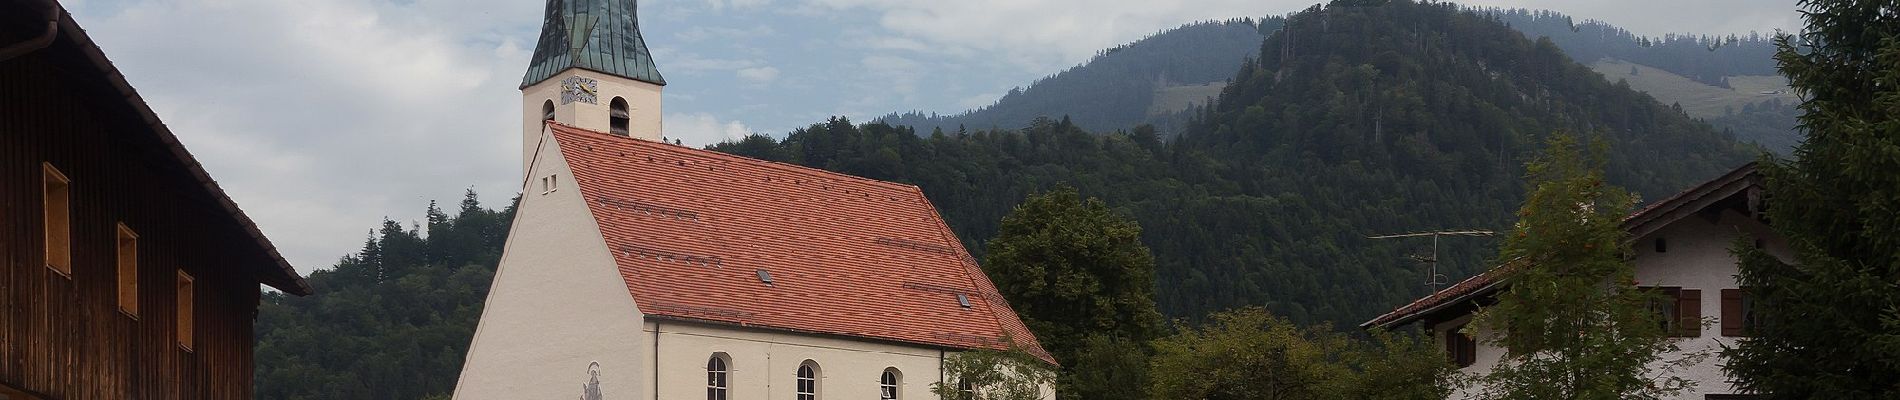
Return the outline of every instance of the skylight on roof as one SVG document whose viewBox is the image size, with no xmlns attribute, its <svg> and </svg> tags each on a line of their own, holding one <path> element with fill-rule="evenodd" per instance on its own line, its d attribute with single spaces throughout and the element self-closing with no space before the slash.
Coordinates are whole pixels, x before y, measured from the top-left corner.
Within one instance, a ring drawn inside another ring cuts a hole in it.
<svg viewBox="0 0 1900 400">
<path fill-rule="evenodd" d="M 773 284 L 773 280 L 771 274 L 767 271 L 763 269 L 756 270 L 756 274 L 759 280 L 763 283 L 769 286 Z"/>
<path fill-rule="evenodd" d="M 972 307 L 969 299 L 967 295 L 959 293 L 956 297 L 960 306 L 967 309 Z"/>
</svg>

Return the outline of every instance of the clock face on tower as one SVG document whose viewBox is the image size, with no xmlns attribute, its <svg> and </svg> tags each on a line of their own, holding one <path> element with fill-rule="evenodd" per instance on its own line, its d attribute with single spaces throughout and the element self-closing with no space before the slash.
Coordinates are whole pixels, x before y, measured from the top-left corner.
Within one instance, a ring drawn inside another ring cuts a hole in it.
<svg viewBox="0 0 1900 400">
<path fill-rule="evenodd" d="M 572 76 L 561 80 L 562 92 L 561 96 L 563 105 L 576 102 L 580 102 L 590 104 L 597 104 L 598 81 L 594 79 L 578 76 Z"/>
</svg>

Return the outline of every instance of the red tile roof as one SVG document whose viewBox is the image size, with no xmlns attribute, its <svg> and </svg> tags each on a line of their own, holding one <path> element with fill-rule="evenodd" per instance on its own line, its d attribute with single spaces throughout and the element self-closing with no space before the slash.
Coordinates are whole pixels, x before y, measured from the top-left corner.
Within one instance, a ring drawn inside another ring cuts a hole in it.
<svg viewBox="0 0 1900 400">
<path fill-rule="evenodd" d="M 1755 163 L 1748 163 L 1720 177 L 1651 204 L 1625 218 L 1622 224 L 1635 236 L 1640 237 L 1682 216 L 1695 211 L 1713 201 L 1728 197 L 1749 186 L 1756 184 L 1757 170 Z M 1510 272 L 1520 267 L 1522 263 L 1507 263 L 1468 278 L 1458 283 L 1414 301 L 1362 324 L 1361 328 L 1400 326 L 1424 314 L 1462 303 L 1473 298 L 1492 292 Z"/>
<path fill-rule="evenodd" d="M 618 136 L 557 124 L 549 126 L 640 310 L 652 317 L 861 338 L 961 349 L 1003 349 L 1007 337 L 1035 356 L 1054 363 L 952 233 L 918 187 Z M 762 283 L 757 271 L 769 272 L 772 284 Z M 960 306 L 958 295 L 967 296 L 971 307 Z"/>
</svg>

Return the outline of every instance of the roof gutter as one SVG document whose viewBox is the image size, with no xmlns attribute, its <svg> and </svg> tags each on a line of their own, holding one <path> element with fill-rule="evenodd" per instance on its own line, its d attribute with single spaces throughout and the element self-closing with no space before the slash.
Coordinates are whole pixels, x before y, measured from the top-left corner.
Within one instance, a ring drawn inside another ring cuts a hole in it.
<svg viewBox="0 0 1900 400">
<path fill-rule="evenodd" d="M 61 9 L 54 0 L 46 0 L 42 2 L 47 6 L 46 29 L 38 36 L 19 43 L 12 44 L 0 49 L 0 63 L 50 46 L 57 36 L 61 15 Z"/>
</svg>

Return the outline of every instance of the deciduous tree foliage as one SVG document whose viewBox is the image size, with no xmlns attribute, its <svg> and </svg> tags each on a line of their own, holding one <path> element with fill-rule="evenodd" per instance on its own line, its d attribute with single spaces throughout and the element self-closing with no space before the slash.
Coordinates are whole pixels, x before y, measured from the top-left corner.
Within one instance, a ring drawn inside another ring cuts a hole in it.
<svg viewBox="0 0 1900 400">
<path fill-rule="evenodd" d="M 1809 138 L 1796 148 L 1793 160 L 1764 162 L 1770 224 L 1787 239 L 1795 254 L 1792 266 L 1747 245 L 1735 246 L 1742 257 L 1740 280 L 1755 303 L 1759 324 L 1734 348 L 1726 350 L 1728 370 L 1739 388 L 1781 399 L 1865 398 L 1900 399 L 1900 216 L 1900 123 L 1900 6 L 1891 1 L 1802 0 L 1807 30 L 1777 39 L 1779 67 L 1806 102 L 1800 105 L 1800 128 Z"/>
<path fill-rule="evenodd" d="M 1114 211 L 1097 199 L 1083 199 L 1074 188 L 1061 186 L 1049 192 L 1031 196 L 1002 220 L 997 236 L 988 242 L 989 250 L 982 267 L 1019 316 L 1058 360 L 1065 360 L 1065 373 L 1058 379 L 1063 397 L 1110 400 L 1139 398 L 1140 392 L 1117 388 L 1140 387 L 1145 377 L 1145 348 L 1140 345 L 1158 336 L 1162 319 L 1154 304 L 1154 265 L 1152 256 L 1140 241 L 1140 225 Z"/>
<path fill-rule="evenodd" d="M 1628 260 L 1627 233 L 1621 223 L 1634 205 L 1630 194 L 1607 182 L 1602 171 L 1605 148 L 1600 144 L 1588 149 L 1571 136 L 1560 134 L 1552 138 L 1545 154 L 1528 165 L 1529 195 L 1499 257 L 1506 262 L 1508 288 L 1498 295 L 1496 304 L 1483 309 L 1476 317 L 1471 334 L 1507 350 L 1497 366 L 1479 380 L 1482 399 L 1608 399 L 1655 398 L 1676 394 L 1688 383 L 1678 378 L 1656 378 L 1665 370 L 1689 360 L 1673 360 L 1659 364 L 1665 368 L 1652 369 L 1650 363 L 1660 360 L 1663 352 L 1676 350 L 1649 304 L 1662 299 L 1636 287 L 1634 267 Z"/>
<path fill-rule="evenodd" d="M 1454 369 L 1435 346 L 1413 337 L 1375 331 L 1373 341 L 1352 338 L 1323 325 L 1303 328 L 1256 307 L 1213 314 L 1209 323 L 1198 327 L 1184 327 L 1180 333 L 1158 340 L 1154 345 L 1152 399 L 1252 400 L 1265 399 L 1442 399 L 1450 394 Z"/>
</svg>

